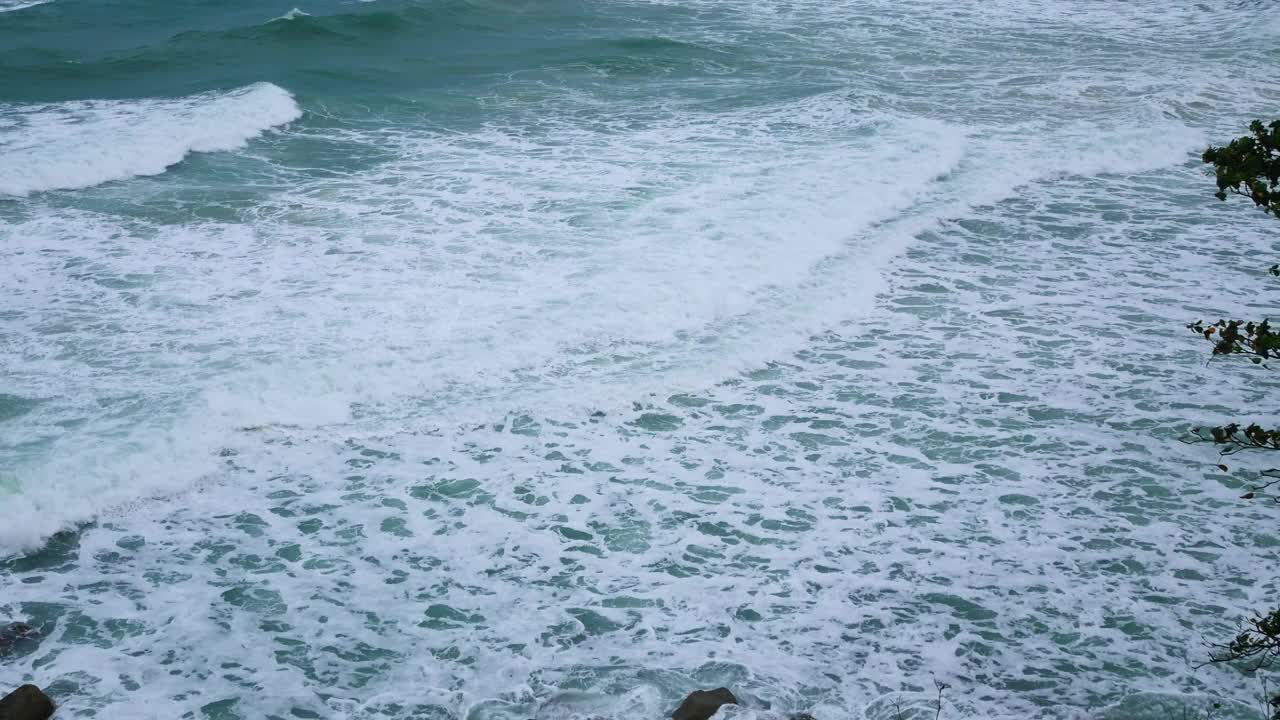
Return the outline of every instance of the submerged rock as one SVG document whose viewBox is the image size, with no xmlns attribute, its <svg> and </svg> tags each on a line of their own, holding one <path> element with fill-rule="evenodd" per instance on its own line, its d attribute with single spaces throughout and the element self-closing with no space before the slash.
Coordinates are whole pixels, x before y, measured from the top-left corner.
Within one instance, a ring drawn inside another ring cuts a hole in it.
<svg viewBox="0 0 1280 720">
<path fill-rule="evenodd" d="M 686 697 L 679 707 L 671 714 L 672 720 L 707 720 L 713 716 L 722 705 L 731 704 L 738 704 L 736 697 L 726 688 L 721 687 L 713 690 L 703 690 L 695 691 Z"/>
<path fill-rule="evenodd" d="M 35 686 L 28 684 L 20 687 L 8 695 L 0 699 L 0 720 L 47 720 L 53 713 L 55 708 L 53 703 L 44 692 Z"/>
<path fill-rule="evenodd" d="M 40 634 L 37 629 L 25 623 L 19 622 L 0 625 L 0 658 L 11 654 L 22 641 L 38 638 Z"/>
</svg>

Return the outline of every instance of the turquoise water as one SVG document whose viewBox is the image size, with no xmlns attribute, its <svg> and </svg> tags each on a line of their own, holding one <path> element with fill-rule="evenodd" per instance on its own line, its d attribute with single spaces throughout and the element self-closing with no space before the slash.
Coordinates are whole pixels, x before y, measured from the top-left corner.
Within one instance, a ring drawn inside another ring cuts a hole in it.
<svg viewBox="0 0 1280 720">
<path fill-rule="evenodd" d="M 1211 451 L 1176 441 L 1187 425 L 1234 420 L 1266 395 L 1253 368 L 1204 362 L 1206 348 L 1181 328 L 1191 318 L 1265 313 L 1258 290 L 1276 251 L 1273 220 L 1214 199 L 1196 153 L 1277 108 L 1277 23 L 1250 3 L 944 2 L 388 2 L 186 3 L 0 0 L 0 619 L 33 623 L 44 635 L 0 659 L 0 687 L 31 680 L 51 689 L 69 717 L 548 719 L 664 717 L 688 689 L 727 684 L 747 703 L 737 718 L 932 718 L 939 682 L 945 682 L 943 718 L 1164 718 L 1224 697 L 1223 717 L 1254 717 L 1255 681 L 1225 667 L 1198 668 L 1204 644 L 1275 598 L 1273 513 L 1238 501 L 1243 478 L 1216 472 Z"/>
</svg>

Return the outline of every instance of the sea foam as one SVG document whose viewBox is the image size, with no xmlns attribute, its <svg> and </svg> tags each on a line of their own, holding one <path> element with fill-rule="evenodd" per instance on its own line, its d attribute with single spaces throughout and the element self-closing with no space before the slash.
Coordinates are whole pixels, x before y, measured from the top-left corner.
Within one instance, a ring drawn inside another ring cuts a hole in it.
<svg viewBox="0 0 1280 720">
<path fill-rule="evenodd" d="M 0 0 L 0 13 L 12 12 L 44 4 L 51 0 Z"/>
<path fill-rule="evenodd" d="M 281 138 L 252 148 L 270 185 L 249 203 L 219 194 L 194 162 L 162 178 L 195 203 L 175 214 L 170 193 L 128 193 L 128 206 L 112 211 L 107 192 L 65 193 L 0 205 L 0 389 L 12 410 L 0 429 L 0 554 L 37 550 L 0 563 L 0 609 L 47 629 L 43 647 L 2 667 L 64 686 L 63 713 L 139 707 L 137 717 L 631 718 L 664 716 L 690 688 L 728 686 L 746 702 L 723 720 L 778 720 L 803 711 L 822 718 L 1131 718 L 1140 709 L 1200 707 L 1204 695 L 1249 691 L 1239 673 L 1213 665 L 1188 678 L 1202 638 L 1226 637 L 1234 618 L 1274 596 L 1274 585 L 1241 583 L 1273 551 L 1266 508 L 1238 501 L 1238 488 L 1174 435 L 1188 422 L 1225 423 L 1250 406 L 1250 368 L 1203 367 L 1204 349 L 1180 329 L 1192 307 L 1217 316 L 1248 310 L 1257 286 L 1203 270 L 1205 239 L 1229 237 L 1249 252 L 1216 261 L 1261 274 L 1272 219 L 1213 199 L 1193 152 L 1270 106 L 1269 64 L 1240 62 L 1230 78 L 1210 70 L 1268 36 L 1265 21 L 1244 28 L 1216 9 L 959 0 L 940 12 L 928 4 L 662 0 L 675 8 L 622 6 L 622 35 L 733 49 L 712 72 L 646 41 L 609 62 L 579 63 L 578 26 L 557 49 L 574 61 L 488 79 L 510 38 L 448 99 L 432 85 L 405 111 L 398 101 L 345 111 L 335 99 Z"/>
<path fill-rule="evenodd" d="M 176 99 L 90 100 L 60 103 L 0 106 L 0 166 L 7 168 L 0 180 L 0 194 L 22 196 L 35 192 L 84 188 L 115 180 L 159 174 L 183 160 L 189 153 L 236 150 L 268 129 L 296 120 L 302 112 L 290 93 L 271 83 L 257 83 L 234 91 L 204 93 Z"/>
</svg>

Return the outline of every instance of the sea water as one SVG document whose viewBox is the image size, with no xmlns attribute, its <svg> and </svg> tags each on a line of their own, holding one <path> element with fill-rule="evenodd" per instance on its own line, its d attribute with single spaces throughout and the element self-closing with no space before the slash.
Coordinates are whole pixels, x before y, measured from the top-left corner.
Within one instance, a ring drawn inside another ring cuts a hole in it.
<svg viewBox="0 0 1280 720">
<path fill-rule="evenodd" d="M 1276 222 L 1238 203 L 1217 203 L 1198 151 L 1276 113 L 1279 19 L 1261 2 L 1041 0 L 375 0 L 198 3 L 187 0 L 0 0 L 0 621 L 26 621 L 43 634 L 0 657 L 0 690 L 31 680 L 48 689 L 68 717 L 520 719 L 661 718 L 692 688 L 729 685 L 743 702 L 730 716 L 766 720 L 805 710 L 824 720 L 946 718 L 1167 718 L 1222 702 L 1218 717 L 1257 717 L 1257 682 L 1228 667 L 1198 667 L 1245 615 L 1274 605 L 1275 511 L 1239 500 L 1249 476 L 1217 471 L 1214 449 L 1177 441 L 1190 425 L 1269 417 L 1266 371 L 1208 358 L 1186 321 L 1266 314 Z"/>
</svg>

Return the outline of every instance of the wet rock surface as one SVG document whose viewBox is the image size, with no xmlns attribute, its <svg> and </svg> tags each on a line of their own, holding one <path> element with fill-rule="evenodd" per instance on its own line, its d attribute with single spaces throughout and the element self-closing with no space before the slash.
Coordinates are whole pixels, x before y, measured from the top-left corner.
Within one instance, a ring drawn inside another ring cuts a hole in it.
<svg viewBox="0 0 1280 720">
<path fill-rule="evenodd" d="M 728 704 L 738 705 L 738 701 L 731 691 L 722 687 L 711 690 L 703 690 L 695 691 L 686 697 L 679 707 L 672 714 L 672 720 L 707 720 L 713 716 L 721 706 Z"/>
<path fill-rule="evenodd" d="M 0 699 L 0 720 L 45 720 L 53 714 L 55 707 L 52 701 L 45 693 L 35 686 L 29 684 L 22 686 Z"/>
</svg>

